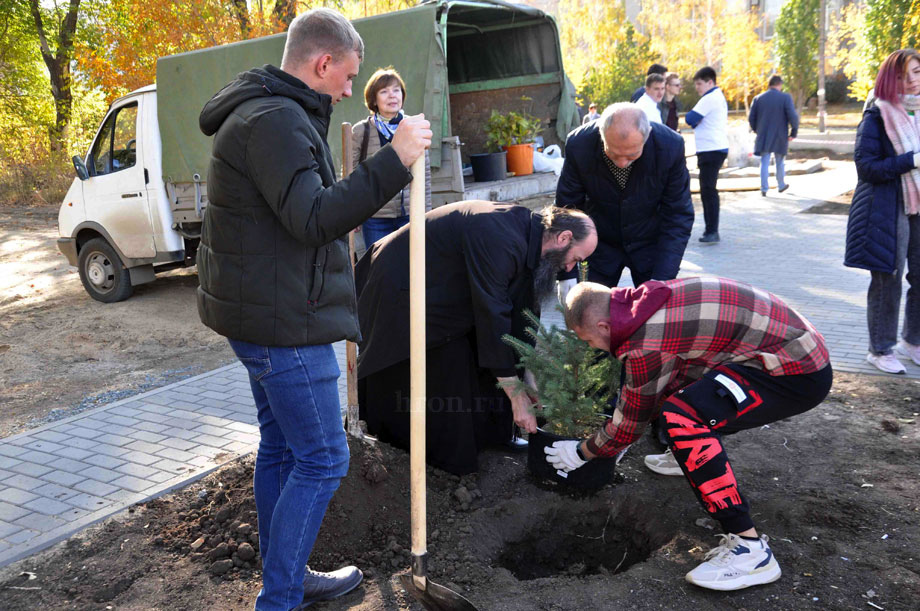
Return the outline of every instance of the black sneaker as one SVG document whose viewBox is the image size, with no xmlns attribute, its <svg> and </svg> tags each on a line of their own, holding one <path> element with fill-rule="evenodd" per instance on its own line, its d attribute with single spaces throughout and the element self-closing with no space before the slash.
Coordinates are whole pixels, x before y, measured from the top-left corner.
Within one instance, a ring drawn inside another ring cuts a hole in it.
<svg viewBox="0 0 920 611">
<path fill-rule="evenodd" d="M 789 189 L 789 185 L 788 183 L 781 188 L 778 189 L 779 194 L 780 193 L 782 193 Z"/>
<path fill-rule="evenodd" d="M 363 573 L 356 566 L 347 566 L 328 573 L 314 571 L 307 567 L 304 579 L 304 596 L 301 608 L 316 602 L 334 599 L 344 595 L 353 590 L 363 581 Z"/>
<path fill-rule="evenodd" d="M 706 233 L 701 237 L 699 238 L 699 242 L 704 243 L 712 244 L 720 242 L 720 238 L 718 232 L 714 232 L 710 233 Z"/>
<path fill-rule="evenodd" d="M 761 193 L 762 197 L 766 197 L 767 195 L 767 191 L 765 190 L 761 190 Z"/>
</svg>

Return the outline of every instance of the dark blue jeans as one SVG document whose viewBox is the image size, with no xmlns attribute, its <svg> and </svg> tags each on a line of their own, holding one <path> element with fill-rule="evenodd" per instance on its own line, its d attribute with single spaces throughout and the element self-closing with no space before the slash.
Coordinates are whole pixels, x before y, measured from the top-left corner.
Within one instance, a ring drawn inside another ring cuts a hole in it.
<svg viewBox="0 0 920 611">
<path fill-rule="evenodd" d="M 259 611 L 288 611 L 302 603 L 305 569 L 328 503 L 348 469 L 349 453 L 341 416 L 337 380 L 340 373 L 332 346 L 267 347 L 230 339 L 230 345 L 247 370 L 258 413 L 261 437 L 255 466 L 254 492 L 258 515 L 260 552 L 263 560 L 263 587 L 257 598 L 255 608 Z"/>
<path fill-rule="evenodd" d="M 719 229 L 719 222 L 720 200 L 717 185 L 719 171 L 727 156 L 727 151 L 706 151 L 697 153 L 697 160 L 699 173 L 700 193 L 703 208 L 705 224 L 705 233 L 717 233 Z"/>
<path fill-rule="evenodd" d="M 362 232 L 365 243 L 365 246 L 368 250 L 374 243 L 405 225 L 409 223 L 409 215 L 390 218 L 377 218 L 373 217 L 366 220 L 362 225 Z"/>
<path fill-rule="evenodd" d="M 914 345 L 920 345 L 920 215 L 907 216 L 900 210 L 897 217 L 897 230 L 896 273 L 892 274 L 875 271 L 871 271 L 871 280 L 867 296 L 867 314 L 870 345 L 870 352 L 877 355 L 890 354 L 896 343 L 899 323 L 899 314 L 902 292 L 902 280 L 905 270 L 908 287 L 902 336 L 905 341 Z"/>
</svg>

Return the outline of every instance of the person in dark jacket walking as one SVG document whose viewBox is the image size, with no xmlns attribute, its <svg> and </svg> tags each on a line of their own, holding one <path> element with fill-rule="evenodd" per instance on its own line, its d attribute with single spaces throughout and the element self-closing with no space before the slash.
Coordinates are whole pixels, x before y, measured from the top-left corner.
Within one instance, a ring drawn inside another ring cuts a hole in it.
<svg viewBox="0 0 920 611">
<path fill-rule="evenodd" d="M 588 279 L 609 286 L 617 286 L 624 267 L 629 269 L 635 286 L 650 279 L 667 280 L 677 276 L 694 220 L 683 140 L 678 134 L 661 124 L 650 125 L 644 112 L 635 104 L 621 103 L 608 107 L 597 122 L 575 129 L 567 138 L 565 160 L 557 186 L 556 205 L 581 210 L 590 216 L 597 226 L 599 243 L 594 253 L 588 260 Z"/>
<path fill-rule="evenodd" d="M 762 196 L 766 196 L 768 189 L 769 166 L 771 153 L 775 160 L 776 177 L 778 190 L 781 193 L 788 189 L 788 185 L 785 181 L 784 159 L 788 151 L 788 143 L 797 136 L 799 118 L 790 95 L 782 91 L 783 81 L 779 75 L 773 75 L 768 81 L 768 90 L 754 98 L 749 115 L 749 125 L 756 135 L 754 154 L 760 156 L 761 192 Z"/>
<path fill-rule="evenodd" d="M 920 366 L 920 128 L 917 121 L 920 116 L 920 54 L 910 48 L 892 53 L 881 65 L 875 85 L 876 103 L 865 111 L 857 132 L 854 156 L 858 177 L 849 214 L 846 238 L 845 266 L 870 270 L 871 278 L 867 298 L 867 313 L 869 336 L 868 362 L 885 373 L 905 373 L 905 368 L 895 354 L 895 350 Z M 901 343 L 897 343 L 902 278 L 906 268 L 909 285 Z"/>
<path fill-rule="evenodd" d="M 354 566 L 323 574 L 306 567 L 329 500 L 347 471 L 349 456 L 342 423 L 337 384 L 339 371 L 331 343 L 345 338 L 357 341 L 359 334 L 346 234 L 372 215 L 412 179 L 407 168 L 430 144 L 431 132 L 422 115 L 404 118 L 391 143 L 361 165 L 345 180 L 336 184 L 333 160 L 326 138 L 333 105 L 349 95 L 363 55 L 363 41 L 348 20 L 333 10 L 314 9 L 294 19 L 289 28 L 280 69 L 270 66 L 245 72 L 218 92 L 201 111 L 200 128 L 214 139 L 207 183 L 209 205 L 205 210 L 197 259 L 199 277 L 198 310 L 203 323 L 227 339 L 247 371 L 256 406 L 261 436 L 255 467 L 254 488 L 258 516 L 263 585 L 255 604 L 256 610 L 287 611 L 302 604 L 335 598 L 359 585 L 363 574 Z"/>
<path fill-rule="evenodd" d="M 532 433 L 537 426 L 527 397 L 498 389 L 497 382 L 509 382 L 518 372 L 514 352 L 501 338 L 507 333 L 527 342 L 525 308 L 539 314 L 541 302 L 553 289 L 558 270 L 571 269 L 593 251 L 597 241 L 594 225 L 585 214 L 551 207 L 538 213 L 521 206 L 472 200 L 440 207 L 426 214 L 427 462 L 452 473 L 463 474 L 478 470 L 477 454 L 483 447 L 509 441 L 513 422 Z M 362 338 L 358 360 L 359 404 L 370 433 L 401 448 L 409 448 L 409 232 L 406 226 L 373 245 L 355 267 Z"/>
</svg>

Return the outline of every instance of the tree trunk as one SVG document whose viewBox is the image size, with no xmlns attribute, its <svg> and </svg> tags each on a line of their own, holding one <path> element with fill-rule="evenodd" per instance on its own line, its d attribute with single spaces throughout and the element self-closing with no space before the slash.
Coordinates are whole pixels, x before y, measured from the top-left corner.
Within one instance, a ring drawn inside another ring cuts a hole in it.
<svg viewBox="0 0 920 611">
<path fill-rule="evenodd" d="M 276 0 L 273 10 L 273 19 L 287 28 L 296 16 L 296 0 Z"/>
<path fill-rule="evenodd" d="M 55 40 L 57 50 L 51 50 L 39 6 L 39 0 L 28 0 L 38 36 L 42 57 L 49 71 L 51 91 L 55 104 L 55 124 L 49 128 L 50 147 L 53 152 L 63 150 L 65 143 L 64 135 L 71 119 L 72 107 L 71 74 L 70 65 L 73 57 L 74 39 L 77 22 L 80 0 L 70 0 L 68 10 L 61 24 Z"/>
<path fill-rule="evenodd" d="M 231 0 L 233 11 L 239 23 L 241 36 L 244 40 L 249 38 L 249 20 L 248 9 L 246 0 Z"/>
</svg>

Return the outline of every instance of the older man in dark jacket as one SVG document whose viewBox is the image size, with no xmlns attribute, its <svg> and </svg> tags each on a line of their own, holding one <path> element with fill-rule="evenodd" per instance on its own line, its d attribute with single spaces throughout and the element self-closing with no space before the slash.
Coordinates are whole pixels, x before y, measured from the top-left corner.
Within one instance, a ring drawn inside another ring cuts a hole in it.
<svg viewBox="0 0 920 611">
<path fill-rule="evenodd" d="M 391 142 L 345 180 L 336 184 L 333 160 L 326 139 L 333 104 L 349 96 L 363 53 L 363 41 L 348 21 L 334 10 L 316 9 L 299 16 L 290 25 L 280 69 L 270 66 L 245 72 L 221 90 L 206 104 L 199 119 L 203 133 L 215 136 L 207 183 L 209 204 L 205 212 L 197 262 L 199 275 L 198 308 L 202 322 L 226 338 L 247 370 L 261 428 L 254 480 L 264 584 L 254 606 L 257 610 L 284 610 L 339 596 L 359 585 L 362 575 L 355 566 L 330 573 L 309 571 L 305 568 L 328 502 L 348 468 L 348 448 L 343 430 L 336 382 L 339 372 L 331 342 L 358 338 L 354 291 L 346 238 L 349 231 L 367 219 L 411 180 L 407 168 L 430 143 L 431 132 L 422 116 L 405 118 Z"/>
<path fill-rule="evenodd" d="M 777 187 L 779 192 L 783 192 L 789 187 L 785 180 L 784 159 L 788 151 L 788 142 L 796 137 L 799 123 L 799 118 L 790 95 L 782 91 L 783 82 L 781 76 L 773 75 L 768 82 L 768 90 L 754 98 L 749 115 L 749 125 L 756 134 L 754 153 L 761 158 L 761 194 L 765 197 L 768 189 L 769 166 L 771 153 L 775 159 Z"/>
<path fill-rule="evenodd" d="M 509 382 L 518 373 L 514 352 L 501 338 L 508 333 L 527 342 L 525 308 L 539 314 L 540 302 L 552 291 L 559 269 L 571 269 L 593 251 L 597 241 L 594 225 L 584 213 L 554 208 L 537 213 L 521 206 L 474 201 L 445 205 L 426 214 L 427 406 L 427 462 L 458 475 L 477 470 L 477 454 L 481 447 L 510 440 L 513 421 L 532 433 L 537 428 L 528 397 L 498 390 L 498 382 Z M 408 299 L 409 275 L 409 227 L 404 227 L 376 243 L 357 264 L 358 309 L 363 339 L 358 360 L 359 403 L 370 432 L 386 442 L 409 448 L 409 322 Z"/>
<path fill-rule="evenodd" d="M 694 218 L 682 137 L 662 124 L 649 124 L 644 112 L 634 104 L 620 103 L 608 107 L 599 120 L 575 130 L 568 136 L 564 166 L 557 186 L 556 205 L 582 210 L 593 219 L 597 227 L 599 243 L 594 253 L 588 260 L 588 279 L 609 286 L 616 286 L 624 268 L 628 267 L 636 286 L 650 279 L 665 280 L 676 278 L 690 234 Z"/>
</svg>

